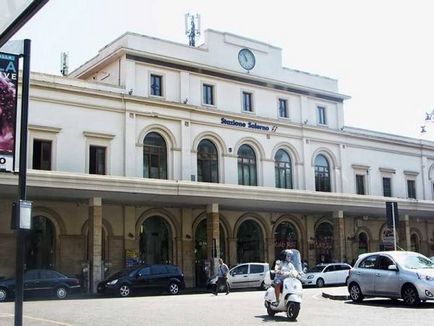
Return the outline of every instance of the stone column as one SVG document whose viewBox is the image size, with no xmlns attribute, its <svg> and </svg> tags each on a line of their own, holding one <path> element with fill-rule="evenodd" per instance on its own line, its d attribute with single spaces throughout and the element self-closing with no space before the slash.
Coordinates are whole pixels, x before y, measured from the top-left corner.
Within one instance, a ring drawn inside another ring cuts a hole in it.
<svg viewBox="0 0 434 326">
<path fill-rule="evenodd" d="M 237 264 L 237 239 L 235 238 L 228 238 L 229 248 L 229 262 L 226 262 L 227 265 L 230 266 Z"/>
<path fill-rule="evenodd" d="M 398 246 L 401 247 L 406 250 L 411 250 L 410 232 L 410 228 L 409 215 L 403 215 L 405 216 L 401 217 L 400 216 L 399 227 L 397 231 L 399 235 L 397 240 L 399 241 Z"/>
<path fill-rule="evenodd" d="M 338 261 L 344 261 L 345 251 L 345 244 L 344 221 L 344 216 L 343 211 L 340 210 L 338 211 L 333 212 L 333 229 L 334 233 L 333 238 L 334 259 Z"/>
<path fill-rule="evenodd" d="M 211 275 L 216 274 L 218 265 L 219 251 L 220 248 L 219 243 L 219 208 L 218 204 L 212 204 L 207 206 L 207 256 L 210 263 L 211 271 Z"/>
<path fill-rule="evenodd" d="M 275 258 L 275 238 L 267 238 L 266 240 L 267 248 L 267 252 L 268 254 L 266 258 L 265 256 L 265 261 L 269 263 L 271 268 L 271 264 L 274 262 Z"/>
<path fill-rule="evenodd" d="M 97 285 L 102 279 L 102 210 L 102 199 L 98 197 L 94 197 L 89 199 L 89 220 L 88 224 L 89 230 L 88 251 L 89 255 L 90 273 L 89 272 L 90 280 L 90 289 L 92 293 L 97 293 Z"/>
<path fill-rule="evenodd" d="M 186 287 L 194 287 L 194 264 L 195 266 L 194 246 L 192 236 L 193 231 L 192 228 L 192 208 L 183 208 L 182 211 L 181 229 L 182 235 L 181 233 L 182 244 L 181 242 L 182 249 L 182 253 L 181 258 L 183 263 L 181 264 L 185 279 Z"/>
</svg>

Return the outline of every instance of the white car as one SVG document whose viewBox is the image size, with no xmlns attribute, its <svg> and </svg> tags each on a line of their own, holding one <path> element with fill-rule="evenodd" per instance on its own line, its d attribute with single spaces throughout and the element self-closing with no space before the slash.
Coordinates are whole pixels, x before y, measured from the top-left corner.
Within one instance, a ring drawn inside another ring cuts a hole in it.
<svg viewBox="0 0 434 326">
<path fill-rule="evenodd" d="M 315 285 L 318 287 L 323 287 L 324 285 L 341 284 L 346 284 L 349 274 L 350 269 L 352 268 L 351 265 L 344 263 L 332 263 L 328 264 L 320 264 L 307 271 L 307 273 L 302 276 L 302 281 L 303 285 Z"/>
<path fill-rule="evenodd" d="M 269 271 L 269 263 L 244 263 L 236 266 L 230 269 L 228 276 L 228 281 L 230 288 L 258 288 L 264 290 L 268 288 L 264 281 L 266 273 Z M 214 289 L 217 279 L 217 275 L 208 282 L 208 288 Z"/>
</svg>

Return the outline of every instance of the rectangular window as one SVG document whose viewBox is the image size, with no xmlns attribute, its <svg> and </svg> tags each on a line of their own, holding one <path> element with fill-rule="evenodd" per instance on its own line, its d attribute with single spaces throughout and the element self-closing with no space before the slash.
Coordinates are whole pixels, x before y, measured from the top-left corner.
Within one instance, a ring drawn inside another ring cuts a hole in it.
<svg viewBox="0 0 434 326">
<path fill-rule="evenodd" d="M 288 113 L 287 100 L 285 99 L 279 99 L 279 117 L 286 118 L 288 118 Z"/>
<path fill-rule="evenodd" d="M 326 115 L 326 108 L 324 107 L 318 106 L 317 109 L 317 118 L 318 124 L 326 125 L 327 124 Z"/>
<path fill-rule="evenodd" d="M 247 92 L 243 92 L 243 111 L 248 112 L 253 112 L 252 94 L 252 93 Z"/>
<path fill-rule="evenodd" d="M 163 92 L 162 91 L 162 76 L 151 74 L 151 95 L 156 96 L 162 96 Z"/>
<path fill-rule="evenodd" d="M 204 84 L 203 85 L 203 104 L 210 105 L 214 105 L 214 88 L 212 85 Z"/>
<path fill-rule="evenodd" d="M 39 140 L 35 139 L 33 143 L 33 162 L 32 167 L 33 169 L 42 170 L 51 170 L 52 143 L 51 141 L 43 140 Z"/>
<path fill-rule="evenodd" d="M 407 180 L 408 198 L 411 198 L 416 199 L 416 191 L 415 180 Z"/>
<path fill-rule="evenodd" d="M 364 195 L 365 195 L 365 176 L 363 175 L 356 175 L 356 188 L 357 194 Z"/>
<path fill-rule="evenodd" d="M 106 148 L 101 146 L 92 146 L 92 144 L 89 148 L 89 172 L 90 174 L 94 174 L 105 175 L 106 173 Z"/>
<path fill-rule="evenodd" d="M 391 178 L 387 177 L 383 177 L 383 196 L 388 197 L 392 197 L 391 186 Z"/>
</svg>

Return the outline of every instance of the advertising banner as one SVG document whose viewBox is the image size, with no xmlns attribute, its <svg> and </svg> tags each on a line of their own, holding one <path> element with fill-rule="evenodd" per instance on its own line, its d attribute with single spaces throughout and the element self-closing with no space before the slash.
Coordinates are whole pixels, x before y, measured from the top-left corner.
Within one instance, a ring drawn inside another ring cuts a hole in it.
<svg viewBox="0 0 434 326">
<path fill-rule="evenodd" d="M 15 151 L 16 125 L 17 101 L 18 73 L 18 56 L 5 53 L 0 53 L 0 171 L 12 171 Z"/>
</svg>

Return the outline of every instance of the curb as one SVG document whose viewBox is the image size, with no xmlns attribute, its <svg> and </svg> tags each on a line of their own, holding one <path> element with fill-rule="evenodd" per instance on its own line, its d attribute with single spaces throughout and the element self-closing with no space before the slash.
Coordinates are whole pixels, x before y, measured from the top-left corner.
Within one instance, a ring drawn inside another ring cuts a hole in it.
<svg viewBox="0 0 434 326">
<path fill-rule="evenodd" d="M 322 291 L 322 295 L 325 299 L 326 298 L 333 300 L 349 300 L 350 298 L 348 294 L 331 294 L 323 292 Z"/>
</svg>

